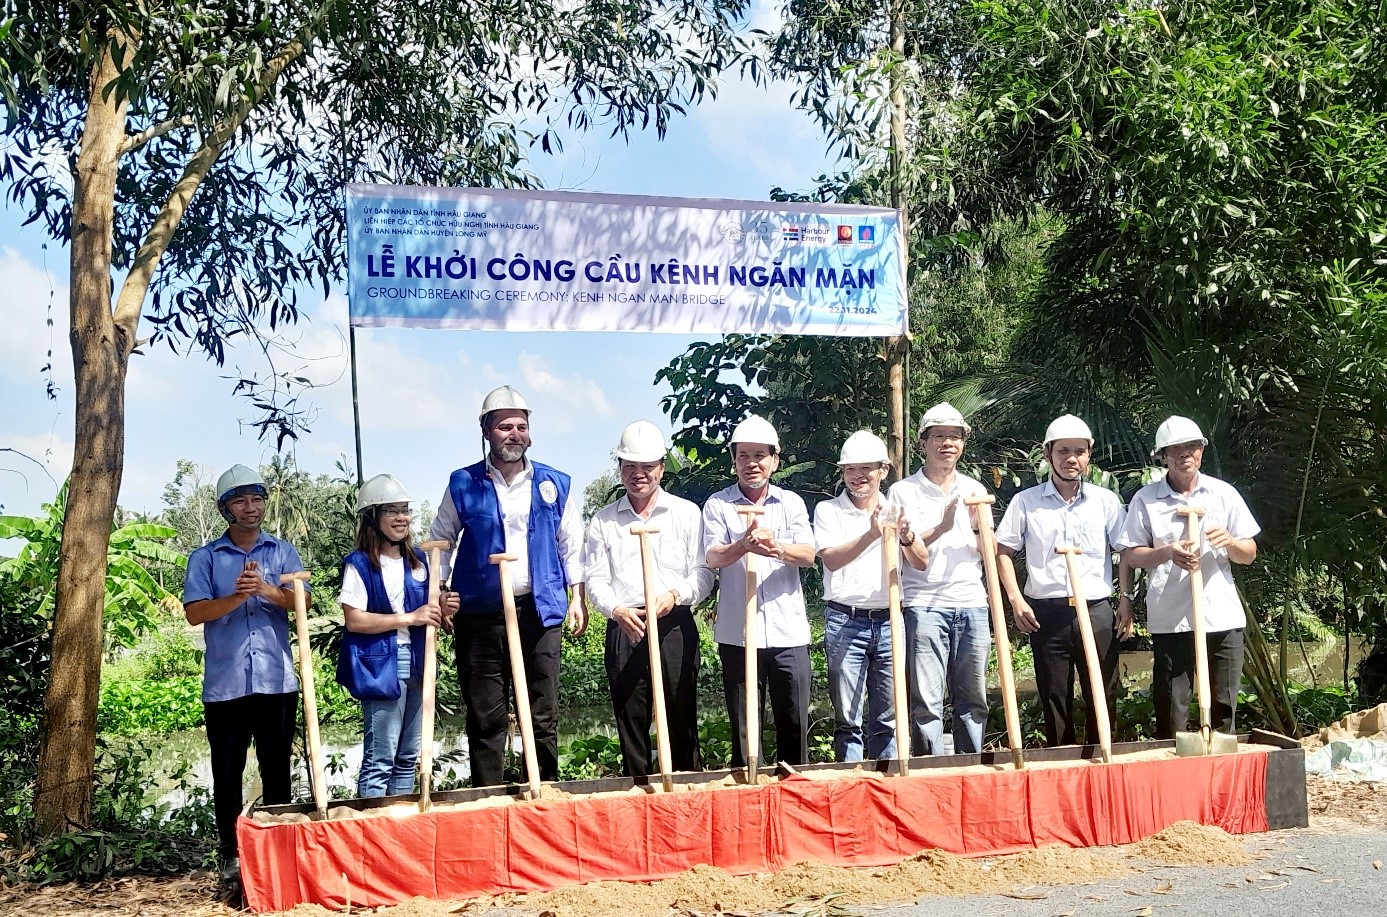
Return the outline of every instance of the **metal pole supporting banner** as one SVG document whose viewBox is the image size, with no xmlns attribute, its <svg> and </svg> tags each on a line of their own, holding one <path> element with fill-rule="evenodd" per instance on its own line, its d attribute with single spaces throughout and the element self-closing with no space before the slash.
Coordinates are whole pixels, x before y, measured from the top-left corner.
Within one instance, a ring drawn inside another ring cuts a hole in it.
<svg viewBox="0 0 1387 917">
<path fill-rule="evenodd" d="M 362 445 L 357 364 L 357 356 L 354 326 L 349 323 L 349 357 L 351 376 L 354 431 L 356 470 L 356 482 L 359 489 L 364 482 Z"/>
</svg>

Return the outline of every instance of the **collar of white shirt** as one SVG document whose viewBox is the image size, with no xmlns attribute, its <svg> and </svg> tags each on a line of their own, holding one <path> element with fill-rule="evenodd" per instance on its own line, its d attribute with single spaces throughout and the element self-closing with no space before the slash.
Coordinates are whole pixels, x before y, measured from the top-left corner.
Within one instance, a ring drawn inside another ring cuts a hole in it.
<svg viewBox="0 0 1387 917">
<path fill-rule="evenodd" d="M 627 494 L 623 494 L 617 502 L 617 514 L 630 516 L 639 519 L 643 518 L 634 509 Z M 657 489 L 654 495 L 646 518 L 652 517 L 666 508 L 660 499 L 664 492 L 661 487 Z"/>
<path fill-rule="evenodd" d="M 490 453 L 488 452 L 485 465 L 487 474 L 494 482 L 506 487 L 513 487 L 531 477 L 533 472 L 533 467 L 528 457 L 522 457 L 522 467 L 512 480 L 508 481 L 492 462 Z"/>
</svg>

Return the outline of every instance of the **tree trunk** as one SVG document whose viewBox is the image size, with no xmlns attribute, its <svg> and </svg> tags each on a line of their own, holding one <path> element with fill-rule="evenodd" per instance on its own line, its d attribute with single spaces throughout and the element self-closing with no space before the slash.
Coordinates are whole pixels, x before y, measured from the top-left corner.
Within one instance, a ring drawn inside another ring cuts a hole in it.
<svg viewBox="0 0 1387 917">
<path fill-rule="evenodd" d="M 75 170 L 70 272 L 71 343 L 75 382 L 75 426 L 74 455 L 61 545 L 50 673 L 34 803 L 35 827 L 46 836 L 90 821 L 103 634 L 103 614 L 107 555 L 123 468 L 124 436 L 124 384 L 135 328 L 115 323 L 112 310 L 111 254 L 114 200 L 120 143 L 124 140 L 127 101 L 104 89 L 117 77 L 109 43 L 93 67 L 86 116 Z"/>
</svg>

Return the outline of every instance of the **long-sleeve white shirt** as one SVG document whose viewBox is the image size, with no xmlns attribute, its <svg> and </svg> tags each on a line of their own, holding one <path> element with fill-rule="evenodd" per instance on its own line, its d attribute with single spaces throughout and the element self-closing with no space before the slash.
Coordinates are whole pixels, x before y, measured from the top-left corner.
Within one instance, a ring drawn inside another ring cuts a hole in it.
<svg viewBox="0 0 1387 917">
<path fill-rule="evenodd" d="M 633 526 L 657 528 L 659 533 L 648 535 L 653 564 L 652 579 L 656 594 L 673 591 L 678 595 L 677 604 L 696 605 L 711 592 L 715 574 L 705 563 L 702 547 L 700 508 L 692 502 L 659 490 L 645 519 L 635 512 L 627 495 L 600 510 L 589 523 L 584 549 L 584 572 L 588 599 L 603 615 L 610 618 L 617 607 L 646 607 L 639 537 L 629 531 Z"/>
</svg>

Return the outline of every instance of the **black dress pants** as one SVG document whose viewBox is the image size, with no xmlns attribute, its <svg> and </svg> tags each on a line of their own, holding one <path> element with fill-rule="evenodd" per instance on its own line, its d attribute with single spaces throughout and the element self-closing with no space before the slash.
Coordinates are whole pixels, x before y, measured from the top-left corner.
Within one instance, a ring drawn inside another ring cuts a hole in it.
<svg viewBox="0 0 1387 917">
<path fill-rule="evenodd" d="M 758 649 L 757 663 L 760 699 L 769 696 L 775 729 L 776 759 L 794 765 L 808 763 L 808 710 L 811 682 L 810 649 L 806 646 Z M 745 715 L 745 652 L 742 646 L 719 643 L 718 649 L 721 662 L 724 693 L 731 729 L 731 768 L 746 767 L 746 758 L 744 738 L 747 725 Z"/>
<path fill-rule="evenodd" d="M 1095 710 L 1090 690 L 1087 664 L 1075 609 L 1064 599 L 1028 599 L 1041 628 L 1030 636 L 1037 686 L 1042 706 L 1047 747 L 1076 744 L 1076 731 L 1072 708 L 1074 684 L 1077 675 L 1086 705 L 1085 736 L 1088 744 L 1097 744 L 1099 738 Z M 1113 607 L 1108 599 L 1089 602 L 1088 612 L 1101 672 L 1110 723 L 1116 723 L 1116 696 L 1119 685 L 1117 670 L 1119 644 L 1115 637 Z"/>
<path fill-rule="evenodd" d="M 512 683 L 503 614 L 461 614 L 454 616 L 455 647 L 461 694 L 467 709 L 465 722 L 473 787 L 504 784 L 504 766 Z M 516 596 L 519 635 L 528 686 L 537 760 L 542 781 L 558 780 L 557 695 L 562 634 L 560 624 L 546 626 L 540 621 L 532 595 Z"/>
<path fill-rule="evenodd" d="M 626 776 L 647 776 L 658 766 L 651 741 L 653 706 L 650 673 L 648 636 L 634 643 L 615 622 L 607 620 L 604 657 Z M 674 608 L 657 621 L 672 768 L 679 771 L 700 771 L 701 767 L 699 752 L 697 710 L 697 677 L 699 662 L 699 635 L 691 608 L 684 604 Z"/>
<path fill-rule="evenodd" d="M 236 821 L 243 808 L 243 781 L 249 746 L 254 742 L 261 781 L 263 802 L 269 806 L 291 802 L 291 757 L 297 719 L 298 693 L 254 694 L 230 700 L 204 703 L 205 726 L 210 749 L 215 817 L 218 831 L 218 854 L 223 863 L 237 856 Z"/>
<path fill-rule="evenodd" d="M 1157 739 L 1172 739 L 1177 731 L 1186 731 L 1190 721 L 1190 704 L 1194 694 L 1195 668 L 1193 632 L 1152 634 L 1153 654 L 1153 678 L 1152 697 L 1155 710 Z M 1205 634 L 1209 665 L 1211 704 L 1211 724 L 1214 731 L 1231 735 L 1235 733 L 1235 716 L 1243 666 L 1244 646 L 1242 628 Z"/>
</svg>

